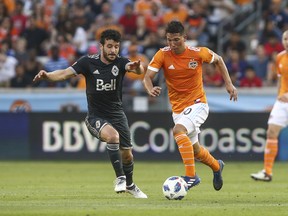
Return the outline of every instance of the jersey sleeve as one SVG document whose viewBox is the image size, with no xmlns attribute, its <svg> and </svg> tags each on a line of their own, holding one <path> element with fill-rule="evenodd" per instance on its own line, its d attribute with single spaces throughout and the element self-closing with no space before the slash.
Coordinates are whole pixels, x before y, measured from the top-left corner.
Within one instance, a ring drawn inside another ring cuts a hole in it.
<svg viewBox="0 0 288 216">
<path fill-rule="evenodd" d="M 125 71 L 126 73 L 126 66 L 128 62 L 129 64 L 130 60 L 127 58 L 123 58 L 122 56 L 121 60 L 121 64 L 120 65 L 124 67 L 120 69 L 122 70 L 120 71 Z"/>
<path fill-rule="evenodd" d="M 84 56 L 80 58 L 70 67 L 75 71 L 76 74 L 81 74 L 85 75 L 89 70 L 88 66 L 89 64 L 89 60 L 87 56 Z"/>
<path fill-rule="evenodd" d="M 149 69 L 155 72 L 158 72 L 162 67 L 163 66 L 164 54 L 162 50 L 159 50 L 154 56 L 150 62 L 148 66 L 148 70 Z"/>
<path fill-rule="evenodd" d="M 200 50 L 201 57 L 203 62 L 208 63 L 210 64 L 214 62 L 215 55 L 213 51 L 206 47 L 200 47 L 201 52 Z"/>
</svg>

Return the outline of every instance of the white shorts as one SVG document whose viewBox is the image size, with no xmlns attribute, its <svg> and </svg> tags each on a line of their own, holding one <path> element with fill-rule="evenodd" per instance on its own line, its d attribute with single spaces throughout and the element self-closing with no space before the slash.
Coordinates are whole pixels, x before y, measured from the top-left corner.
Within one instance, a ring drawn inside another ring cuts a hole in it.
<svg viewBox="0 0 288 216">
<path fill-rule="evenodd" d="M 194 144 L 199 141 L 198 140 L 198 134 L 200 133 L 200 129 L 201 125 L 205 122 L 208 116 L 209 112 L 209 108 L 208 104 L 204 103 L 198 103 L 191 106 L 187 107 L 179 114 L 177 114 L 173 113 L 172 117 L 173 117 L 174 124 L 180 124 L 184 126 L 187 129 L 188 135 L 192 143 L 193 144 Z"/>
<path fill-rule="evenodd" d="M 284 127 L 286 127 L 288 124 L 288 103 L 281 102 L 278 100 L 277 100 L 274 105 L 271 112 L 268 120 L 268 124 L 272 124 L 277 125 Z"/>
</svg>

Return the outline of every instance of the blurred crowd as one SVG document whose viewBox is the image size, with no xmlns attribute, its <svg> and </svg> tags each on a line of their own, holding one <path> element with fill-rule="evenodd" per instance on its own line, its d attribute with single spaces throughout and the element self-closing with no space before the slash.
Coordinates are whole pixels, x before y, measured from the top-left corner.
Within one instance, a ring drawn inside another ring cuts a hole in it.
<svg viewBox="0 0 288 216">
<path fill-rule="evenodd" d="M 187 43 L 194 46 L 206 46 L 217 52 L 217 31 L 220 24 L 237 12 L 242 11 L 250 13 L 254 12 L 255 0 L 249 0 L 100 0 L 0 0 L 0 87 L 23 88 L 53 88 L 85 88 L 85 82 L 81 76 L 76 77 L 64 82 L 54 83 L 43 82 L 37 83 L 32 82 L 33 77 L 42 69 L 49 71 L 66 68 L 82 55 L 89 54 L 95 54 L 99 52 L 99 37 L 102 31 L 108 28 L 117 29 L 122 33 L 123 39 L 121 50 L 121 55 L 134 60 L 140 59 L 145 68 L 158 49 L 166 45 L 165 36 L 165 25 L 170 21 L 176 19 L 184 23 L 187 31 Z M 282 50 L 281 33 L 288 28 L 288 8 L 285 0 L 262 0 L 261 19 L 253 33 L 248 37 L 230 26 L 228 30 L 229 34 L 229 39 L 223 43 L 221 53 L 227 65 L 230 74 L 236 86 L 241 87 L 258 87 L 275 85 L 276 77 L 273 68 L 273 60 L 278 52 Z M 204 85 L 212 87 L 223 87 L 223 81 L 217 69 L 211 65 L 205 65 L 203 77 Z M 128 74 L 124 81 L 124 86 L 130 95 L 138 95 L 144 93 L 141 81 L 142 77 Z M 154 82 L 162 82 L 160 78 Z"/>
</svg>

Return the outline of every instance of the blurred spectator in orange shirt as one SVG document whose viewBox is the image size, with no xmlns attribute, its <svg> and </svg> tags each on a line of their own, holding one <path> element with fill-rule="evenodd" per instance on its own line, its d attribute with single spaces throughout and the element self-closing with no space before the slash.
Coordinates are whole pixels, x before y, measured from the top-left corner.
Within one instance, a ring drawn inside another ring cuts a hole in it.
<svg viewBox="0 0 288 216">
<path fill-rule="evenodd" d="M 237 5 L 241 5 L 242 6 L 248 4 L 250 4 L 254 1 L 252 0 L 235 0 L 235 2 Z"/>
<path fill-rule="evenodd" d="M 135 8 L 135 12 L 138 14 L 144 15 L 149 14 L 150 14 L 151 10 L 152 1 L 153 3 L 154 1 L 152 0 L 136 0 L 134 4 Z"/>
<path fill-rule="evenodd" d="M 35 18 L 36 26 L 43 29 L 47 30 L 51 27 L 53 23 L 45 18 L 45 5 L 40 2 L 35 2 L 32 8 L 33 14 L 32 14 Z"/>
<path fill-rule="evenodd" d="M 135 8 L 135 12 L 138 14 L 145 15 L 151 15 L 153 6 L 154 5 L 156 4 L 160 6 L 161 5 L 161 1 L 159 0 L 136 0 L 134 4 Z"/>
<path fill-rule="evenodd" d="M 92 26 L 92 31 L 95 30 L 95 37 L 96 41 L 99 41 L 100 39 L 101 34 L 104 30 L 108 29 L 112 29 L 118 31 L 124 36 L 123 31 L 123 29 L 121 25 L 117 25 L 114 21 L 114 19 L 111 15 L 107 14 L 106 14 L 103 20 L 104 20 L 104 22 L 103 26 L 99 27 L 100 28 L 95 28 L 95 24 L 96 24 L 95 22 L 93 28 Z"/>
<path fill-rule="evenodd" d="M 164 11 L 163 17 L 163 21 L 165 25 L 171 21 L 176 20 L 182 22 L 180 23 L 184 23 L 186 20 L 188 15 L 188 11 L 186 5 L 181 3 L 181 1 L 179 0 L 169 0 L 169 8 L 165 13 Z"/>
<path fill-rule="evenodd" d="M 5 5 L 9 14 L 11 14 L 15 9 L 15 0 L 3 0 L 3 2 Z"/>
</svg>

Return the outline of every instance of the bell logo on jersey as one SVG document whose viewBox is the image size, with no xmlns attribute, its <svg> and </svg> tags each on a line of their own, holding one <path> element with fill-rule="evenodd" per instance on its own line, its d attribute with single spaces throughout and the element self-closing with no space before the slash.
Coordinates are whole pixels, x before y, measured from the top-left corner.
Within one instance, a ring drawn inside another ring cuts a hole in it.
<svg viewBox="0 0 288 216">
<path fill-rule="evenodd" d="M 105 82 L 101 79 L 97 79 L 96 82 L 96 90 L 99 91 L 111 91 L 116 90 L 116 79 L 111 79 L 109 83 L 103 83 Z"/>
<path fill-rule="evenodd" d="M 197 61 L 193 60 L 192 60 L 188 63 L 188 67 L 192 69 L 195 69 L 198 65 Z"/>
</svg>

